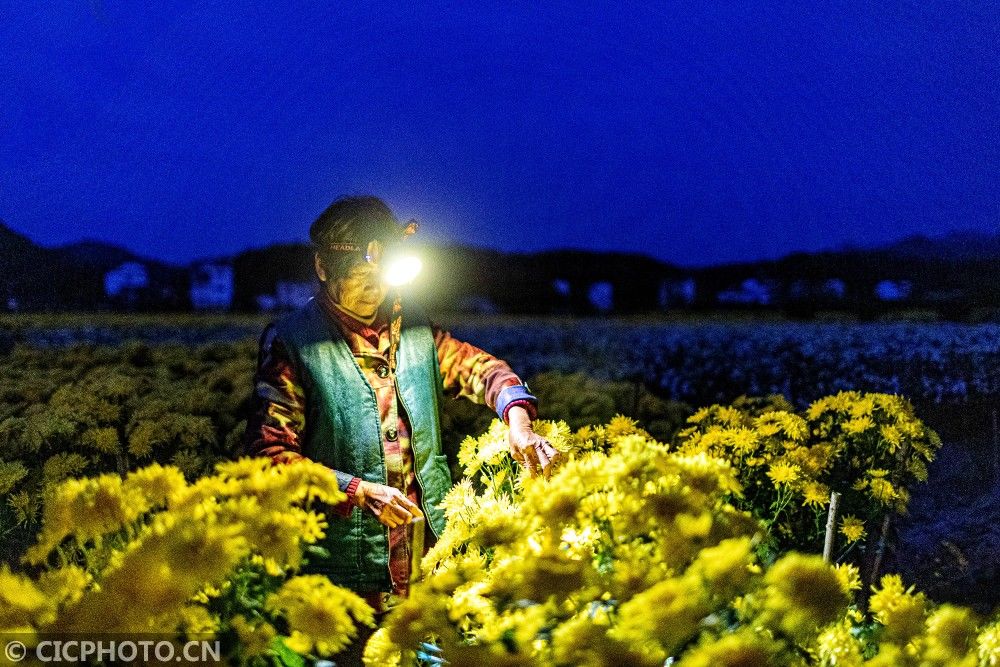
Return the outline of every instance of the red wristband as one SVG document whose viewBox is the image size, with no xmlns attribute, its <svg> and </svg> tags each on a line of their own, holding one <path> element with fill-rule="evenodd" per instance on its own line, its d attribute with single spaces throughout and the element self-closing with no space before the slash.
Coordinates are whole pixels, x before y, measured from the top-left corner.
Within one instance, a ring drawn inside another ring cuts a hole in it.
<svg viewBox="0 0 1000 667">
<path fill-rule="evenodd" d="M 343 492 L 347 495 L 347 499 L 336 505 L 332 508 L 334 512 L 343 517 L 348 517 L 353 509 L 356 505 L 355 495 L 358 487 L 362 479 L 354 477 Z"/>
<path fill-rule="evenodd" d="M 531 420 L 534 421 L 537 417 L 537 409 L 534 403 L 530 401 L 521 399 L 522 400 L 514 400 L 504 407 L 503 422 L 508 423 L 508 414 L 511 407 L 518 406 L 523 407 L 528 413 Z"/>
</svg>

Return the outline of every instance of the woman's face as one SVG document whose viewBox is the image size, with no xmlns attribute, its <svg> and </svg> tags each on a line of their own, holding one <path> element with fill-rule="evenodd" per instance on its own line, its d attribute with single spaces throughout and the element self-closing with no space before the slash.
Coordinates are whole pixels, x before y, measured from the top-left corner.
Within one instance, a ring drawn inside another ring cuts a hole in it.
<svg viewBox="0 0 1000 667">
<path fill-rule="evenodd" d="M 317 272 L 324 286 L 332 300 L 346 310 L 363 318 L 367 318 L 373 316 L 386 298 L 387 288 L 382 280 L 378 264 L 366 262 L 351 268 L 347 275 L 336 279 L 328 279 L 325 270 L 317 263 Z"/>
</svg>

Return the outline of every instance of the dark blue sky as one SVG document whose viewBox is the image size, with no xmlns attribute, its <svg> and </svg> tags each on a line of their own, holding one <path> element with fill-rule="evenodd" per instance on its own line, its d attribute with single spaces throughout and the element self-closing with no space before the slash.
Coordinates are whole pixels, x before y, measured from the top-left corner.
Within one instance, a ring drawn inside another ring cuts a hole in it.
<svg viewBox="0 0 1000 667">
<path fill-rule="evenodd" d="M 0 127 L 0 219 L 46 246 L 97 237 L 161 259 L 180 261 L 305 237 L 309 222 L 339 193 L 381 194 L 401 216 L 419 216 L 424 237 L 506 249 L 571 247 L 639 251 L 684 265 L 772 256 L 796 250 L 885 242 L 911 234 L 997 228 L 1000 210 L 1000 10 L 996 2 L 727 2 L 414 3 L 411 10 L 385 3 L 290 3 L 239 1 L 148 3 L 104 0 L 16 3 L 0 0 Z"/>
</svg>

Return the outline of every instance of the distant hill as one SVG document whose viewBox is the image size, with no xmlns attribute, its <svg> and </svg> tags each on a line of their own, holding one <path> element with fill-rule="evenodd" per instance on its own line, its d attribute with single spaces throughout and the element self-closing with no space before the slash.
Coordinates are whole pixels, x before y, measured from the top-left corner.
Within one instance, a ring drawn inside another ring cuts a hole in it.
<svg viewBox="0 0 1000 667">
<path fill-rule="evenodd" d="M 233 266 L 235 289 L 233 308 L 240 310 L 253 310 L 257 309 L 256 296 L 263 294 L 274 294 L 279 281 L 305 282 L 313 279 L 312 252 L 308 244 L 276 244 L 266 248 L 246 250 L 227 260 L 220 258 L 212 261 L 229 261 Z"/>
<path fill-rule="evenodd" d="M 8 227 L 0 220 L 0 309 L 7 307 L 12 300 L 18 308 L 32 310 L 95 307 L 100 301 L 103 289 L 100 274 L 81 265 L 58 251 L 40 246 Z"/>
<path fill-rule="evenodd" d="M 935 238 L 915 236 L 881 248 L 834 250 L 816 253 L 793 253 L 780 259 L 683 269 L 644 255 L 564 249 L 527 254 L 464 246 L 419 245 L 426 264 L 421 288 L 423 301 L 430 309 L 442 311 L 482 310 L 509 313 L 595 314 L 594 294 L 612 295 L 616 313 L 638 313 L 660 309 L 665 302 L 702 311 L 725 307 L 721 295 L 747 290 L 766 291 L 769 298 L 757 305 L 807 314 L 822 309 L 846 310 L 866 315 L 904 307 L 928 308 L 958 319 L 975 310 L 1000 310 L 1000 280 L 983 280 L 1000 274 L 1000 236 L 977 232 L 956 232 Z M 0 311 L 13 299 L 24 310 L 121 307 L 103 295 L 104 274 L 128 261 L 141 262 L 147 269 L 151 286 L 129 306 L 144 309 L 186 309 L 192 266 L 176 266 L 142 257 L 114 245 L 89 239 L 57 248 L 43 248 L 0 222 Z M 280 281 L 306 282 L 314 279 L 311 248 L 306 244 L 280 244 L 207 260 L 233 265 L 235 310 L 256 310 L 258 295 L 273 294 Z M 877 286 L 885 281 L 899 282 L 910 297 L 891 303 L 872 298 Z M 678 301 L 678 290 L 687 290 L 688 296 Z"/>
<path fill-rule="evenodd" d="M 130 251 L 109 243 L 93 240 L 85 240 L 55 248 L 54 250 L 68 260 L 81 266 L 96 269 L 104 272 L 112 269 L 128 261 L 138 261 L 149 262 L 150 260 L 141 258 Z"/>
<path fill-rule="evenodd" d="M 882 252 L 905 257 L 931 260 L 968 261 L 1000 259 L 1000 233 L 989 234 L 985 232 L 968 230 L 952 232 L 946 235 L 935 237 L 915 235 L 880 249 Z"/>
</svg>

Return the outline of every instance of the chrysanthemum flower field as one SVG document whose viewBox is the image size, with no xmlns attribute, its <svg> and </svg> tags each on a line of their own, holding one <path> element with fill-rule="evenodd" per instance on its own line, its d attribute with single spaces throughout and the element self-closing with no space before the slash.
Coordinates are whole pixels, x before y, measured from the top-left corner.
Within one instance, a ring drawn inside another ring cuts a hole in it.
<svg viewBox="0 0 1000 667">
<path fill-rule="evenodd" d="M 538 375 L 537 390 L 548 407 L 537 427 L 565 456 L 550 478 L 531 478 L 508 454 L 505 426 L 456 402 L 444 417 L 458 482 L 445 501 L 448 529 L 423 560 L 423 576 L 408 600 L 389 614 L 364 651 L 368 665 L 427 664 L 443 659 L 454 665 L 1000 665 L 1000 618 L 995 610 L 937 601 L 890 567 L 894 530 L 927 482 L 942 441 L 902 395 L 839 390 L 802 404 L 774 395 L 690 407 L 664 400 L 638 384 L 560 373 Z M 233 460 L 253 367 L 253 344 L 242 342 L 202 346 L 130 344 L 110 347 L 74 346 L 53 351 L 18 345 L 0 359 L 7 382 L 0 397 L 0 631 L 31 640 L 52 633 L 162 633 L 180 642 L 190 638 L 218 638 L 229 664 L 304 664 L 333 655 L 374 619 L 361 598 L 304 569 L 332 516 L 323 510 L 342 498 L 331 476 L 316 463 L 275 466 L 263 460 Z M 837 512 L 829 529 L 831 494 L 837 494 Z M 829 564 L 821 557 L 829 536 Z"/>
</svg>

